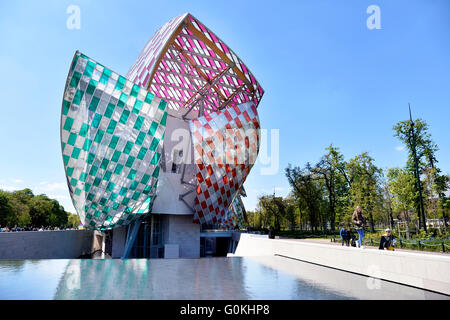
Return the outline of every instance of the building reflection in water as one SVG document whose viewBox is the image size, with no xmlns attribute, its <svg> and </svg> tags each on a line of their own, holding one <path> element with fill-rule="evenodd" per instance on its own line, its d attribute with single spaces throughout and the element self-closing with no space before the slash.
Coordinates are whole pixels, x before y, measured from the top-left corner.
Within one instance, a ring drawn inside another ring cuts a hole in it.
<svg viewBox="0 0 450 320">
<path fill-rule="evenodd" d="M 320 286 L 313 282 L 306 281 L 270 265 L 270 261 L 278 257 L 273 257 L 253 259 L 252 258 L 234 258 L 174 259 L 165 259 L 91 260 L 72 260 L 69 264 L 56 291 L 55 299 L 192 299 L 196 300 L 209 299 L 219 300 L 226 299 L 347 299 L 352 297 Z"/>
<path fill-rule="evenodd" d="M 152 260 L 142 259 L 114 260 L 71 260 L 61 279 L 55 294 L 55 299 L 203 299 L 248 299 L 249 295 L 243 287 L 243 264 L 240 258 L 207 258 L 203 259 L 156 259 Z"/>
<path fill-rule="evenodd" d="M 82 260 L 68 260 L 0 261 L 0 299 L 174 299 L 193 300 L 212 299 L 216 300 L 251 299 L 437 299 L 448 299 L 450 297 L 380 280 L 374 284 L 374 279 L 282 257 L 271 257 L 175 259 Z"/>
</svg>

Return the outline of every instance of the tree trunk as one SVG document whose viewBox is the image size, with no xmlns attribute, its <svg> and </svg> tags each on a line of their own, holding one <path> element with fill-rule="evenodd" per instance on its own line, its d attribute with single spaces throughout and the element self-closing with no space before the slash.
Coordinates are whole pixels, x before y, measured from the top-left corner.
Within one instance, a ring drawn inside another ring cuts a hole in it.
<svg viewBox="0 0 450 320">
<path fill-rule="evenodd" d="M 390 196 L 388 193 L 389 201 L 388 200 L 389 207 L 389 211 L 388 215 L 389 221 L 389 228 L 392 230 L 394 226 L 393 214 L 392 209 Z"/>
<path fill-rule="evenodd" d="M 279 218 L 276 214 L 275 217 L 275 227 L 276 231 L 280 231 L 280 227 Z"/>
<path fill-rule="evenodd" d="M 442 211 L 444 226 L 444 231 L 446 234 L 447 230 L 447 217 L 446 213 L 447 209 L 445 208 L 441 208 L 444 210 Z"/>
<path fill-rule="evenodd" d="M 406 228 L 406 233 L 407 239 L 410 239 L 410 235 L 409 220 L 409 214 L 406 210 L 405 214 Z"/>
</svg>

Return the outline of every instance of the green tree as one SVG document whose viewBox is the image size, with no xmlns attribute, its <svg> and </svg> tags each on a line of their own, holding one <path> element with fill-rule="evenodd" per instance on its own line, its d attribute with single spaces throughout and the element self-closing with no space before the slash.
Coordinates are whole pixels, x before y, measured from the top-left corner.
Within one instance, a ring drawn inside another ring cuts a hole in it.
<svg viewBox="0 0 450 320">
<path fill-rule="evenodd" d="M 10 197 L 9 201 L 11 206 L 13 215 L 13 219 L 11 219 L 10 224 L 12 226 L 24 227 L 30 225 L 31 219 L 29 213 L 29 208 L 27 204 L 20 201 L 13 193 Z"/>
<path fill-rule="evenodd" d="M 68 216 L 64 209 L 57 200 L 51 199 L 44 195 L 37 195 L 36 197 L 30 189 L 17 190 L 19 191 L 10 192 L 0 191 L 0 225 L 3 225 L 23 227 L 33 225 L 37 227 L 42 226 L 48 226 L 59 227 L 66 226 L 68 222 Z"/>
<path fill-rule="evenodd" d="M 339 151 L 340 150 L 332 145 L 326 148 L 327 152 L 315 166 L 314 171 L 323 179 L 324 187 L 325 185 L 328 201 L 328 206 L 331 230 L 335 231 L 336 214 L 342 215 L 348 198 L 348 184 L 342 170 L 345 168 L 345 162 L 343 156 Z"/>
<path fill-rule="evenodd" d="M 49 218 L 52 213 L 53 205 L 45 195 L 39 195 L 34 197 L 29 201 L 31 221 L 33 225 L 38 227 L 43 226 L 48 226 Z"/>
<path fill-rule="evenodd" d="M 400 139 L 405 145 L 408 151 L 408 159 L 406 167 L 415 177 L 415 197 L 414 201 L 419 220 L 424 228 L 426 223 L 427 222 L 421 220 L 421 213 L 423 209 L 423 199 L 421 202 L 421 197 L 423 197 L 422 191 L 424 188 L 421 176 L 430 168 L 435 168 L 437 161 L 435 154 L 439 149 L 432 139 L 429 130 L 428 124 L 423 119 L 416 119 L 414 122 L 414 135 L 411 130 L 413 123 L 409 120 L 398 122 L 394 127 L 394 136 Z M 416 167 L 414 152 L 414 146 L 416 151 L 417 165 L 417 172 Z"/>
<path fill-rule="evenodd" d="M 259 197 L 258 201 L 259 201 L 260 206 L 269 218 L 267 222 L 272 222 L 273 220 L 275 230 L 280 230 L 281 225 L 281 221 L 284 217 L 286 213 L 285 211 L 286 207 L 282 197 L 277 197 L 274 195 L 264 195 Z"/>
<path fill-rule="evenodd" d="M 258 217 L 258 213 L 256 211 L 252 211 L 248 210 L 247 212 L 246 210 L 247 216 L 248 226 L 253 229 L 257 228 L 256 224 L 257 224 Z"/>
<path fill-rule="evenodd" d="M 260 229 L 268 227 L 272 218 L 272 211 L 268 210 L 266 210 L 262 204 L 261 197 L 266 197 L 261 195 L 258 199 L 256 211 L 256 215 L 255 220 L 258 229 Z"/>
<path fill-rule="evenodd" d="M 34 197 L 34 195 L 31 189 L 27 188 L 26 189 L 14 191 L 12 194 L 17 200 L 26 205 L 27 204 L 28 204 L 30 200 Z"/>
<path fill-rule="evenodd" d="M 299 204 L 299 210 L 306 209 L 308 214 L 308 221 L 311 227 L 315 231 L 317 231 L 320 221 L 320 211 L 321 201 L 324 196 L 322 187 L 319 181 L 319 177 L 314 171 L 309 162 L 304 168 L 297 167 L 293 167 L 289 164 L 285 171 L 286 176 L 288 179 L 289 183 L 293 189 L 293 193 Z"/>
<path fill-rule="evenodd" d="M 56 227 L 66 226 L 68 223 L 68 217 L 66 212 L 63 206 L 60 205 L 58 201 L 53 199 L 49 199 L 53 206 L 51 213 L 48 219 L 48 225 Z"/>
<path fill-rule="evenodd" d="M 57 227 L 66 225 L 68 221 L 67 215 L 63 207 L 56 200 L 50 199 L 45 195 L 39 195 L 32 198 L 29 203 L 31 220 L 32 224 L 36 226 L 50 226 Z"/>
<path fill-rule="evenodd" d="M 290 194 L 284 199 L 285 207 L 285 219 L 287 223 L 287 227 L 291 230 L 294 230 L 297 224 L 296 221 L 297 217 L 296 216 L 298 212 L 295 197 L 291 194 Z"/>
<path fill-rule="evenodd" d="M 446 232 L 446 227 L 448 219 L 448 214 L 447 212 L 450 208 L 450 201 L 449 197 L 446 196 L 446 192 L 450 189 L 450 176 L 438 173 L 434 181 L 434 190 L 436 193 L 438 197 L 439 201 L 438 201 L 441 212 L 441 215 L 444 221 L 444 229 Z"/>
<path fill-rule="evenodd" d="M 368 216 L 370 224 L 371 231 L 375 233 L 374 224 L 374 210 L 381 195 L 379 187 L 378 189 L 380 177 L 382 172 L 379 168 L 375 166 L 373 158 L 369 156 L 367 152 L 365 152 L 349 160 L 347 164 L 347 169 L 350 182 L 351 180 L 350 190 L 351 208 L 353 209 L 359 205 Z M 351 214 L 352 210 L 349 210 L 349 214 Z"/>
<path fill-rule="evenodd" d="M 381 190 L 383 198 L 382 201 L 383 201 L 382 206 L 384 211 L 387 212 L 386 218 L 388 227 L 391 229 L 395 228 L 394 227 L 393 208 L 393 198 L 394 198 L 390 188 L 389 183 L 386 176 L 383 171 L 383 173 L 381 183 Z"/>
<path fill-rule="evenodd" d="M 30 224 L 29 209 L 26 200 L 22 196 L 26 193 L 10 192 L 5 192 L 0 190 L 0 225 L 6 225 L 12 227 L 24 227 Z M 23 199 L 23 201 L 20 200 Z"/>
<path fill-rule="evenodd" d="M 67 217 L 68 219 L 67 223 L 69 227 L 76 228 L 81 222 L 81 221 L 78 215 L 74 214 L 69 213 L 71 212 L 66 212 Z"/>
<path fill-rule="evenodd" d="M 7 192 L 0 190 L 0 226 L 3 226 L 10 225 L 11 220 L 13 216 L 13 213 L 11 205 L 9 200 L 10 196 Z"/>
<path fill-rule="evenodd" d="M 415 176 L 407 169 L 394 168 L 389 169 L 387 174 L 389 187 L 391 192 L 393 196 L 393 200 L 392 202 L 394 211 L 404 215 L 406 222 L 406 229 L 408 239 L 410 235 L 409 220 L 409 211 L 414 208 L 415 202 Z"/>
</svg>

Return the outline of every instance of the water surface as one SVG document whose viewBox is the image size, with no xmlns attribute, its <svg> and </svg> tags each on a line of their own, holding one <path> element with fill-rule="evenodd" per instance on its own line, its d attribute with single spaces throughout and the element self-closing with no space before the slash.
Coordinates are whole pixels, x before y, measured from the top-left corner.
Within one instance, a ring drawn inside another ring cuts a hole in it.
<svg viewBox="0 0 450 320">
<path fill-rule="evenodd" d="M 66 260 L 26 260 L 16 261 L 0 260 L 0 299 L 190 299 L 321 299 L 325 300 L 356 299 L 449 299 L 449 297 L 410 287 L 387 282 L 281 257 L 237 258 L 169 259 L 87 260 L 82 259 Z"/>
</svg>

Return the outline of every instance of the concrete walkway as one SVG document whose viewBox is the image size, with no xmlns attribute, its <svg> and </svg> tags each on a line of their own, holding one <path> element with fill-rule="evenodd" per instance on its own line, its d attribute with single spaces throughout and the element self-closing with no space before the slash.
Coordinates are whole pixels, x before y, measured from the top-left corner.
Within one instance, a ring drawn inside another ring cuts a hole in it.
<svg viewBox="0 0 450 320">
<path fill-rule="evenodd" d="M 336 238 L 336 242 L 331 242 L 331 239 L 317 238 L 300 239 L 296 239 L 284 237 L 275 237 L 277 238 L 285 240 L 290 240 L 294 241 L 305 242 L 321 244 L 331 245 L 338 246 L 342 246 L 341 241 L 340 239 Z M 424 254 L 439 255 L 450 256 L 450 252 L 443 253 L 441 252 L 437 252 L 425 251 L 400 248 L 395 248 L 395 251 L 404 252 L 419 253 Z M 379 250 L 377 246 L 365 246 L 364 250 Z M 355 250 L 359 250 L 359 248 L 355 248 Z"/>
<path fill-rule="evenodd" d="M 253 257 L 260 256 L 279 256 L 298 260 L 366 276 L 369 278 L 385 280 L 445 294 L 450 296 L 450 255 L 440 253 L 426 252 L 415 250 L 400 250 L 394 251 L 380 250 L 376 247 L 368 247 L 364 249 L 342 246 L 339 242 L 335 243 L 327 239 L 279 239 L 272 240 L 263 235 L 241 234 L 238 245 L 234 254 L 229 256 Z"/>
</svg>

